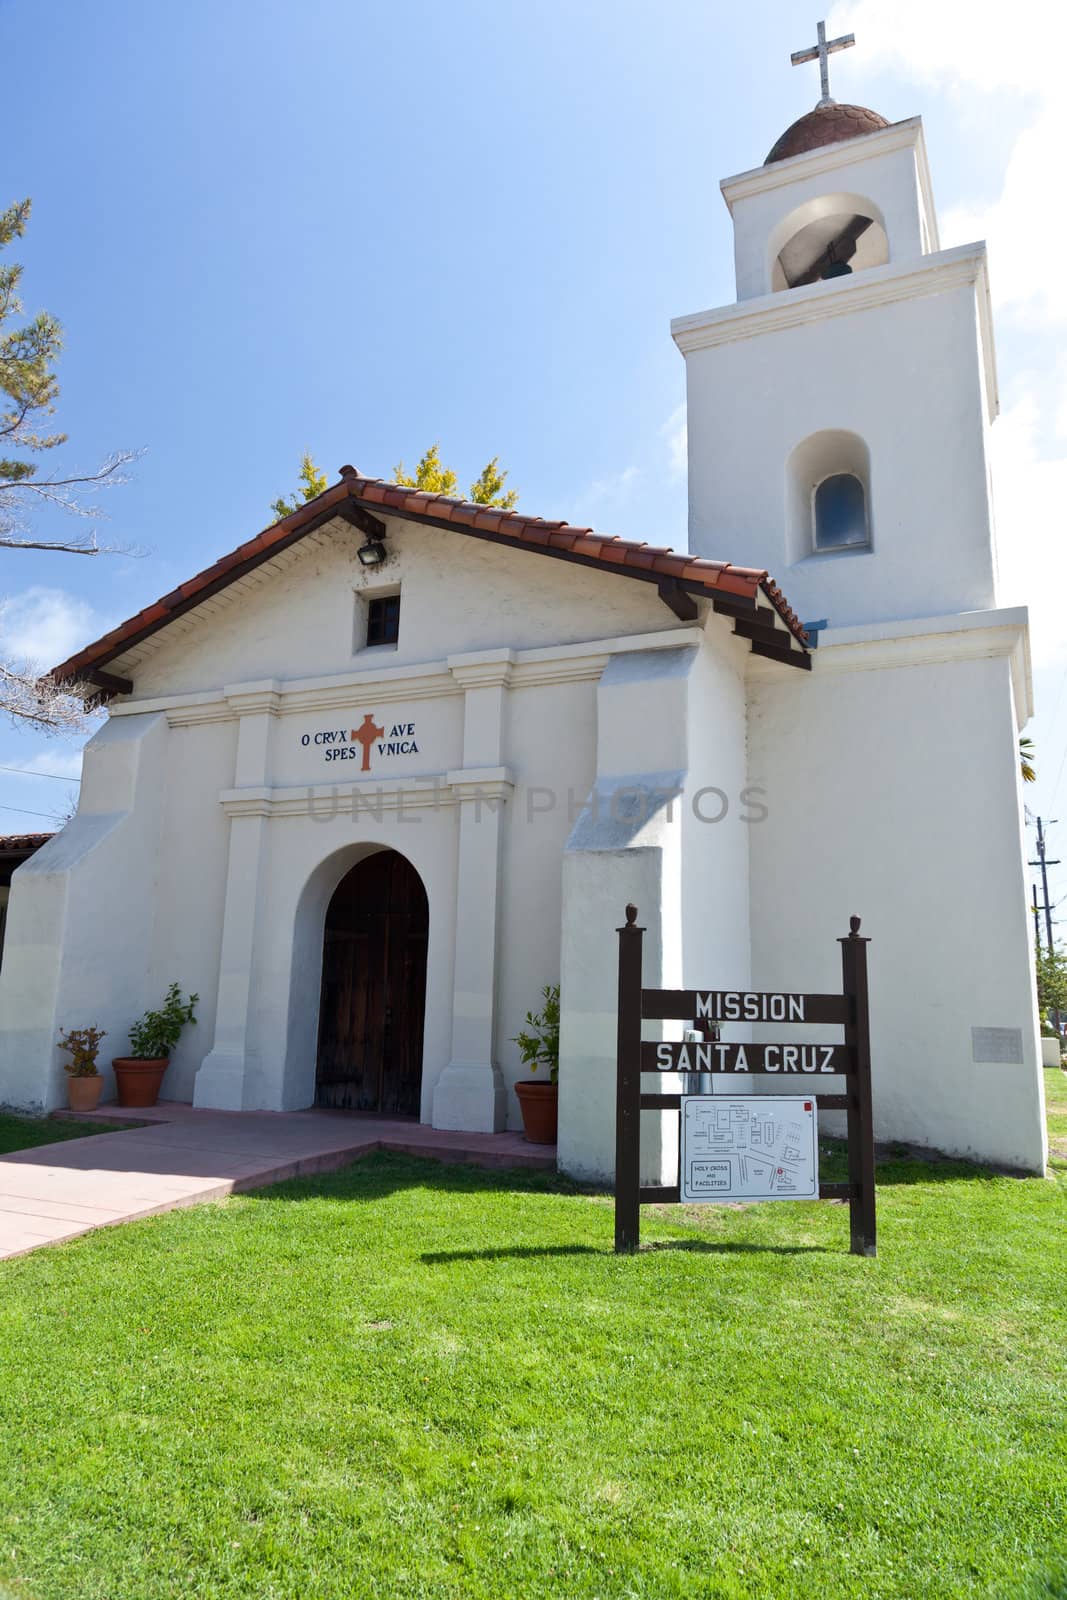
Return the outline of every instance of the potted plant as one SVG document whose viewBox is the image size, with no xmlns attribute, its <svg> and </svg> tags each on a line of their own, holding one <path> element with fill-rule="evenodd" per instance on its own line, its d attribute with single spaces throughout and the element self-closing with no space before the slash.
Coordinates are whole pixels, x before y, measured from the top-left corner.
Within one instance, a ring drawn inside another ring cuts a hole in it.
<svg viewBox="0 0 1067 1600">
<path fill-rule="evenodd" d="M 70 1029 L 57 1040 L 59 1048 L 69 1053 L 70 1061 L 64 1065 L 67 1079 L 69 1109 L 78 1112 L 94 1112 L 99 1102 L 104 1082 L 103 1076 L 97 1071 L 97 1058 L 101 1041 L 106 1031 L 91 1027 Z"/>
<path fill-rule="evenodd" d="M 527 1012 L 525 1020 L 525 1027 L 513 1040 L 519 1047 L 523 1062 L 533 1073 L 543 1066 L 546 1070 L 546 1077 L 540 1081 L 521 1080 L 514 1084 L 523 1119 L 525 1137 L 530 1143 L 553 1144 L 557 1140 L 560 1007 L 560 985 L 546 985 L 541 992 L 544 1007 L 539 1013 Z"/>
<path fill-rule="evenodd" d="M 185 1025 L 196 1021 L 194 1008 L 200 997 L 193 993 L 184 1001 L 177 983 L 172 983 L 159 1010 L 148 1010 L 129 1030 L 131 1055 L 113 1060 L 119 1105 L 150 1108 L 156 1104 L 165 1071 Z"/>
</svg>

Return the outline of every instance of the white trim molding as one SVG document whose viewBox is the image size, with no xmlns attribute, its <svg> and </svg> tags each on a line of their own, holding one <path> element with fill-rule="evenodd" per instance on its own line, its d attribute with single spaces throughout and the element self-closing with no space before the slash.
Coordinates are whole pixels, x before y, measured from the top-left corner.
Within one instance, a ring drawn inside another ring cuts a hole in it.
<svg viewBox="0 0 1067 1600">
<path fill-rule="evenodd" d="M 468 688 L 502 686 L 513 689 L 577 681 L 597 682 L 612 655 L 700 644 L 704 636 L 703 627 L 694 625 L 646 634 L 616 636 L 567 645 L 453 655 L 442 661 L 283 681 L 272 679 L 229 685 L 217 689 L 144 699 L 129 698 L 108 707 L 113 717 L 164 712 L 171 727 L 236 720 L 241 715 L 263 711 L 275 716 L 348 708 L 354 699 L 371 695 L 380 704 L 460 696 Z"/>
<path fill-rule="evenodd" d="M 379 812 L 452 809 L 466 801 L 485 802 L 507 802 L 515 788 L 514 773 L 506 767 L 460 769 L 408 778 L 340 783 L 241 787 L 221 791 L 219 802 L 227 817 L 259 816 L 269 818 L 315 815 L 323 821 L 326 814 L 374 815 Z"/>
<path fill-rule="evenodd" d="M 671 325 L 672 338 L 683 355 L 761 336 L 822 319 L 845 316 L 908 299 L 937 295 L 957 287 L 974 286 L 977 295 L 988 410 L 990 422 L 998 415 L 999 406 L 985 243 L 975 242 L 902 263 L 869 268 L 849 278 L 822 281 L 673 319 Z"/>
<path fill-rule="evenodd" d="M 828 629 L 820 634 L 817 648 L 812 651 L 812 678 L 862 671 L 874 671 L 980 659 L 1009 658 L 1011 666 L 1013 693 L 1017 723 L 1022 728 L 1033 714 L 1033 696 L 1027 607 L 1013 607 L 896 622 L 876 623 Z M 750 681 L 767 681 L 780 676 L 773 662 L 752 657 L 746 677 Z"/>
</svg>

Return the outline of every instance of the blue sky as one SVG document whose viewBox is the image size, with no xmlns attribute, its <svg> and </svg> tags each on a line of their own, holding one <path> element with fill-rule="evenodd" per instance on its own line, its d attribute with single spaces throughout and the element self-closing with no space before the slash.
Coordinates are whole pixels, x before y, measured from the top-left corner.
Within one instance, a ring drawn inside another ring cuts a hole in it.
<svg viewBox="0 0 1067 1600">
<path fill-rule="evenodd" d="M 344 461 L 383 477 L 436 438 L 465 483 L 499 453 L 527 511 L 684 546 L 687 497 L 678 458 L 684 364 L 669 339 L 669 318 L 733 299 L 731 236 L 718 179 L 759 164 L 775 137 L 818 98 L 815 67 L 791 68 L 789 51 L 813 43 L 819 11 L 791 2 L 732 7 L 705 0 L 450 1 L 184 0 L 180 7 L 102 0 L 91 6 L 0 0 L 0 48 L 23 62 L 47 55 L 47 116 L 36 71 L 8 75 L 6 200 L 32 194 L 35 214 L 20 250 L 27 308 L 52 310 L 66 326 L 59 421 L 70 437 L 63 464 L 88 468 L 116 447 L 143 449 L 131 482 L 102 499 L 101 537 L 148 553 L 94 558 L 1 553 L 5 644 L 50 662 L 114 624 L 268 523 L 271 499 L 292 487 L 304 447 L 333 475 Z M 855 0 L 828 13 L 831 31 L 855 28 L 858 47 L 832 58 L 832 92 L 896 118 L 923 114 L 945 244 L 989 238 L 1003 407 L 994 469 L 1006 600 L 1033 602 L 1040 781 L 1028 799 L 1035 810 L 1064 817 L 1061 854 L 1067 857 L 1067 637 L 1055 598 L 1067 580 L 1060 521 L 1067 498 L 1067 374 L 1060 337 L 1067 313 L 1062 215 L 1056 70 L 1062 70 L 1064 22 L 1050 3 L 1028 7 L 1026 28 L 1005 29 L 1003 7 L 950 0 Z M 45 827 L 73 791 L 53 780 L 0 770 L 0 831 Z M 75 774 L 73 745 L 0 731 L 0 765 Z M 68 525 L 54 516 L 38 526 L 56 536 Z"/>
</svg>

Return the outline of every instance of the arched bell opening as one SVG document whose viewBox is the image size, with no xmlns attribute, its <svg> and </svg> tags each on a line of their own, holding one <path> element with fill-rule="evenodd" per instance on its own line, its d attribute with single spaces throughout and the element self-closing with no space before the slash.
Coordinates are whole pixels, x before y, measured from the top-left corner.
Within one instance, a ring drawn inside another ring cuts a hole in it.
<svg viewBox="0 0 1067 1600">
<path fill-rule="evenodd" d="M 368 855 L 351 867 L 333 891 L 324 918 L 315 1100 L 317 1106 L 416 1119 L 420 1115 L 429 915 L 426 891 L 415 867 L 397 851 L 385 848 Z"/>
<path fill-rule="evenodd" d="M 771 242 L 771 288 L 775 292 L 849 275 L 889 262 L 889 241 L 879 210 L 861 196 L 841 194 L 821 197 L 800 207 L 777 228 Z"/>
</svg>

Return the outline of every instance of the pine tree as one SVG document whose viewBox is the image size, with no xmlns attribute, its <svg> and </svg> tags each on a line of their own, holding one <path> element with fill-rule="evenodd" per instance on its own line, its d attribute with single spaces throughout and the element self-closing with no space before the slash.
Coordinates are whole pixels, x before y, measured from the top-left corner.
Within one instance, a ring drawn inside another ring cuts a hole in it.
<svg viewBox="0 0 1067 1600">
<path fill-rule="evenodd" d="M 443 494 L 452 497 L 458 497 L 459 481 L 456 471 L 441 464 L 439 443 L 434 443 L 424 454 L 412 475 L 407 474 L 402 461 L 394 469 L 394 480 L 397 484 L 426 492 Z M 470 485 L 469 499 L 476 503 L 508 510 L 513 509 L 518 500 L 518 492 L 514 489 L 505 491 L 504 486 L 508 473 L 498 467 L 499 457 L 494 457 L 483 469 L 479 477 Z"/>
<path fill-rule="evenodd" d="M 135 452 L 116 452 L 93 474 L 39 474 L 39 462 L 33 458 L 63 445 L 67 436 L 46 426 L 54 413 L 59 386 L 54 368 L 64 341 L 58 320 L 44 311 L 22 323 L 23 306 L 18 294 L 23 269 L 18 263 L 3 263 L 0 272 L 0 547 L 95 555 L 110 547 L 100 546 L 94 532 L 64 540 L 35 538 L 28 523 L 32 509 L 53 504 L 82 518 L 92 515 L 82 493 L 124 482 L 121 468 L 134 459 Z M 85 719 L 80 695 L 57 687 L 39 675 L 39 663 L 0 661 L 0 712 L 15 721 L 48 730 L 82 727 Z M 0 213 L 0 251 L 24 235 L 32 207 L 28 198 Z"/>
<path fill-rule="evenodd" d="M 6 327 L 9 319 L 20 318 L 24 309 L 18 293 L 23 268 L 15 262 L 0 266 L 0 418 L 0 536 L 0 547 L 60 550 L 68 553 L 97 554 L 101 548 L 93 535 L 66 541 L 15 537 L 24 528 L 29 506 L 42 503 L 54 504 L 83 517 L 91 514 L 78 497 L 78 492 L 121 482 L 120 468 L 134 458 L 134 452 L 116 452 L 93 474 L 39 477 L 35 455 L 52 450 L 66 441 L 65 433 L 42 430 L 42 423 L 54 414 L 59 385 L 53 366 L 61 351 L 63 340 L 60 322 L 44 311 L 18 326 Z M 0 251 L 24 234 L 32 206 L 28 198 L 0 213 Z"/>
<path fill-rule="evenodd" d="M 298 510 L 301 506 L 316 498 L 328 488 L 328 477 L 315 464 L 309 452 L 304 451 L 299 479 L 302 486 L 298 492 L 287 500 L 283 497 L 276 498 L 271 507 L 276 519 L 280 520 Z"/>
<path fill-rule="evenodd" d="M 499 457 L 494 457 L 484 468 L 478 479 L 470 487 L 470 498 L 473 502 L 489 506 L 496 506 L 506 510 L 512 510 L 518 501 L 518 492 L 514 490 L 505 491 L 504 486 L 508 473 L 498 467 Z"/>
</svg>

